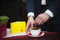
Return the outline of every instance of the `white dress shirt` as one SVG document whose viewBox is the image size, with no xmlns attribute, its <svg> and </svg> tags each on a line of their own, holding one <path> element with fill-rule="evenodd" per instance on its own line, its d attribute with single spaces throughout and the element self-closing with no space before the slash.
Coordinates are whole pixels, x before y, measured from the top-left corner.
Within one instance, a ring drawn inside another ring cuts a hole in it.
<svg viewBox="0 0 60 40">
<path fill-rule="evenodd" d="M 55 16 L 53 14 L 53 12 L 52 12 L 48 9 L 43 13 L 46 13 L 51 17 Z M 34 15 L 35 17 L 34 12 L 29 12 L 27 16 L 33 16 L 34 18 Z M 41 5 L 46 5 L 46 0 L 41 0 Z"/>
</svg>

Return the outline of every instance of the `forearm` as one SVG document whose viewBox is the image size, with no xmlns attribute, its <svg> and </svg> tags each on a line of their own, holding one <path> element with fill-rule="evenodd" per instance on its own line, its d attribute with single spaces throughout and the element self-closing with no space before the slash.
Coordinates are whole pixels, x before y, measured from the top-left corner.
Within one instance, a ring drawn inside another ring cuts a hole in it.
<svg viewBox="0 0 60 40">
<path fill-rule="evenodd" d="M 58 10 L 58 1 L 56 0 L 48 7 L 48 10 L 52 11 L 48 13 L 50 15 L 49 13 L 53 13 L 52 17 L 55 16 Z"/>
<path fill-rule="evenodd" d="M 36 11 L 35 10 L 34 5 L 34 0 L 27 0 L 27 13 L 32 12 Z"/>
</svg>

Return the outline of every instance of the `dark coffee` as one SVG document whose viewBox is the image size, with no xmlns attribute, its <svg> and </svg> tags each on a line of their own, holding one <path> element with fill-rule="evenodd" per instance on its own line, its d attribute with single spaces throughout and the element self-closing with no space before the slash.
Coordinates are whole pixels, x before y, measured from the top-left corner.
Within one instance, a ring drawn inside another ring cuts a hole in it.
<svg viewBox="0 0 60 40">
<path fill-rule="evenodd" d="M 40 28 L 34 27 L 30 29 L 34 30 L 38 30 Z"/>
</svg>

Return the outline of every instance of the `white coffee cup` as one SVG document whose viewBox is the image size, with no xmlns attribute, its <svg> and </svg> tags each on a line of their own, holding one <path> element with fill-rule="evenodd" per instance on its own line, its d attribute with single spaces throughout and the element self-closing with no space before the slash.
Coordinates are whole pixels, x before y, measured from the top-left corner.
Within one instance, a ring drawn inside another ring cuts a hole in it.
<svg viewBox="0 0 60 40">
<path fill-rule="evenodd" d="M 40 34 L 41 30 L 42 29 L 38 29 L 34 30 L 30 29 L 30 33 L 31 31 L 32 36 L 38 36 Z"/>
</svg>

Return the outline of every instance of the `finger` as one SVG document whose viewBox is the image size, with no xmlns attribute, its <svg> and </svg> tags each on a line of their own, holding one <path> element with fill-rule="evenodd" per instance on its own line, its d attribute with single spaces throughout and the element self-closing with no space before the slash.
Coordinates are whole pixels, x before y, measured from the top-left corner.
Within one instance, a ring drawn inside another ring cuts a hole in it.
<svg viewBox="0 0 60 40">
<path fill-rule="evenodd" d="M 30 23 L 28 22 L 27 23 L 26 30 L 28 33 Z"/>
<path fill-rule="evenodd" d="M 42 19 L 39 19 L 37 22 L 38 25 L 40 25 L 42 21 Z"/>
<path fill-rule="evenodd" d="M 43 18 L 41 18 L 41 20 L 40 25 L 41 25 L 45 22 Z"/>
<path fill-rule="evenodd" d="M 41 25 L 42 22 L 43 24 L 43 19 L 40 17 L 36 22 L 37 25 Z"/>
<path fill-rule="evenodd" d="M 35 21 L 37 25 L 38 23 L 38 25 L 42 22 L 42 18 L 39 16 L 38 16 Z"/>
<path fill-rule="evenodd" d="M 39 17 L 37 17 L 34 22 L 34 24 L 37 24 L 37 22 L 39 19 Z"/>
<path fill-rule="evenodd" d="M 40 26 L 43 21 L 42 18 L 39 22 L 39 24 Z"/>
<path fill-rule="evenodd" d="M 30 27 L 29 26 L 29 23 L 28 22 L 26 28 Z"/>
<path fill-rule="evenodd" d="M 41 25 L 45 23 L 44 19 L 43 21 L 42 19 Z"/>
<path fill-rule="evenodd" d="M 33 22 L 31 25 L 31 28 L 33 28 Z"/>
<path fill-rule="evenodd" d="M 34 20 L 36 21 L 40 18 L 37 16 L 38 17 Z"/>
<path fill-rule="evenodd" d="M 36 22 L 36 24 L 40 25 L 39 24 L 40 20 L 39 18 Z"/>
</svg>

